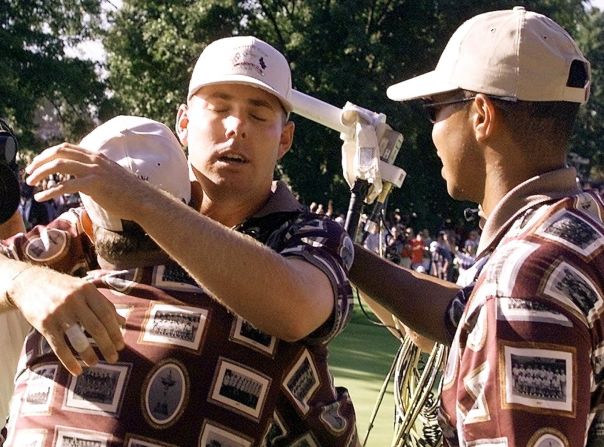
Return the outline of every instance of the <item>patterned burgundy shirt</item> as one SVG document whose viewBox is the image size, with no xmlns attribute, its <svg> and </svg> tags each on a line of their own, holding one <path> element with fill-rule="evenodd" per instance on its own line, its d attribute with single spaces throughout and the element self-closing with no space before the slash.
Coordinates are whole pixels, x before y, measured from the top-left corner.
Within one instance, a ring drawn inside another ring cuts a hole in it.
<svg viewBox="0 0 604 447">
<path fill-rule="evenodd" d="M 604 430 L 602 415 L 604 383 L 604 203 L 597 193 L 579 191 L 576 186 L 574 169 L 563 169 L 529 181 L 509 193 L 486 223 L 479 255 L 477 280 L 467 302 L 456 331 L 443 381 L 441 423 L 446 441 L 452 446 L 558 447 L 592 445 L 598 438 L 601 443 Z"/>
<path fill-rule="evenodd" d="M 327 364 L 327 344 L 342 330 L 349 319 L 353 301 L 346 273 L 352 261 L 352 243 L 341 227 L 330 219 L 304 213 L 288 192 L 278 188 L 262 213 L 241 225 L 238 230 L 257 238 L 283 255 L 302 257 L 322 270 L 331 281 L 335 299 L 331 318 L 311 335 L 299 342 L 289 343 L 262 332 L 211 298 L 176 264 L 121 271 L 91 271 L 86 275 L 126 318 L 124 333 L 126 346 L 116 364 L 100 363 L 77 377 L 71 376 L 52 353 L 43 337 L 34 331 L 28 336 L 17 375 L 5 446 L 108 446 L 148 447 L 153 446 L 226 446 L 239 447 L 262 446 L 355 446 L 357 441 L 354 411 L 347 390 L 334 386 Z M 48 265 L 75 274 L 88 270 L 95 259 L 90 243 L 81 229 L 81 210 L 73 210 L 46 227 L 38 227 L 28 234 L 16 236 L 3 246 L 8 256 Z"/>
</svg>

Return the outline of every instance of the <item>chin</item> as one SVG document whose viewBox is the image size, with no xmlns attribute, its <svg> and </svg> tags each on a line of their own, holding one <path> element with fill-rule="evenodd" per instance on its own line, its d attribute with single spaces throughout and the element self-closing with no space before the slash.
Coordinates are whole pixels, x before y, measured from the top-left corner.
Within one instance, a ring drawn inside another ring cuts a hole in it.
<svg viewBox="0 0 604 447">
<path fill-rule="evenodd" d="M 459 188 L 454 185 L 447 183 L 447 189 L 448 193 L 453 199 L 461 201 L 469 200 L 469 198 L 467 193 L 468 192 L 463 189 Z"/>
</svg>

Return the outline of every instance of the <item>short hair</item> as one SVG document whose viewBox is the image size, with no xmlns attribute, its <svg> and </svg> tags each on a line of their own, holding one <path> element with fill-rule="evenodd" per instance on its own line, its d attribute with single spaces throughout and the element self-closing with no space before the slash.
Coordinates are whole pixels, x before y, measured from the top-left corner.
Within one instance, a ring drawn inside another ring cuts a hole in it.
<svg viewBox="0 0 604 447">
<path fill-rule="evenodd" d="M 131 258 L 132 256 L 149 254 L 150 252 L 155 253 L 163 251 L 150 236 L 137 223 L 130 221 L 122 221 L 123 231 L 116 231 L 108 230 L 99 226 L 94 225 L 94 244 L 97 255 L 111 263 L 115 263 L 126 258 Z"/>
<path fill-rule="evenodd" d="M 513 129 L 516 136 L 524 143 L 532 144 L 536 147 L 542 147 L 546 145 L 554 149 L 558 148 L 566 150 L 571 137 L 580 105 L 576 102 L 558 101 L 511 101 L 502 99 L 495 96 L 487 95 L 494 100 L 494 104 L 502 113 L 504 122 L 509 129 Z M 583 88 L 589 80 L 586 64 L 582 61 L 576 60 L 571 63 L 567 86 Z M 478 92 L 463 90 L 464 97 L 475 96 Z"/>
</svg>

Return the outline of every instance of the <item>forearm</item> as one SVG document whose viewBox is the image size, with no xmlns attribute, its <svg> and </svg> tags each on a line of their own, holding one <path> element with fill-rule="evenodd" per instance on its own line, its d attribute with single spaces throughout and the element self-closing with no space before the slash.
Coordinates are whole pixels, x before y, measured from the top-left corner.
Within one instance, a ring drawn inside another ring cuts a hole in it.
<svg viewBox="0 0 604 447">
<path fill-rule="evenodd" d="M 228 228 L 200 214 L 194 210 L 162 194 L 148 201 L 143 201 L 137 213 L 137 221 L 154 240 L 174 259 L 207 291 L 226 306 L 262 330 L 285 340 L 296 340 L 308 334 L 320 326 L 330 316 L 334 303 L 334 292 L 326 275 L 306 261 L 296 258 L 286 258 L 251 238 Z"/>
<path fill-rule="evenodd" d="M 392 313 L 359 290 L 359 292 L 364 302 L 370 307 L 373 312 L 393 335 L 398 339 L 402 341 L 406 336 L 421 350 L 430 354 L 434 346 L 434 341 L 417 333 L 401 323 Z"/>
<path fill-rule="evenodd" d="M 452 283 L 398 266 L 366 250 L 355 244 L 355 259 L 350 274 L 351 281 L 368 296 L 393 314 L 404 324 L 421 335 L 436 341 L 448 344 L 452 341 L 445 327 L 445 313 L 449 304 L 460 288 Z"/>
</svg>

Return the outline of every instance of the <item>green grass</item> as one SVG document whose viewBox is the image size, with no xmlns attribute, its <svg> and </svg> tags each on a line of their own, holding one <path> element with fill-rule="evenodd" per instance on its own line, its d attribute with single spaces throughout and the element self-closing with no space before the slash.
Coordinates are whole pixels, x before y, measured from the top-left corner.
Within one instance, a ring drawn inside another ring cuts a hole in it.
<svg viewBox="0 0 604 447">
<path fill-rule="evenodd" d="M 370 418 L 379 395 L 380 390 L 392 363 L 399 344 L 397 340 L 384 328 L 371 324 L 356 305 L 353 318 L 343 333 L 338 336 L 330 345 L 330 366 L 335 378 L 335 386 L 344 386 L 349 390 L 357 416 L 357 425 L 361 442 L 363 442 L 370 422 Z M 394 409 L 392 389 L 392 383 L 390 383 L 379 410 L 367 442 L 366 447 L 386 447 L 391 445 L 393 433 L 393 415 Z"/>
</svg>

